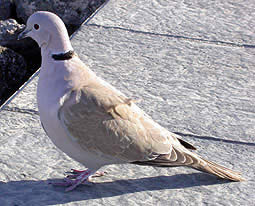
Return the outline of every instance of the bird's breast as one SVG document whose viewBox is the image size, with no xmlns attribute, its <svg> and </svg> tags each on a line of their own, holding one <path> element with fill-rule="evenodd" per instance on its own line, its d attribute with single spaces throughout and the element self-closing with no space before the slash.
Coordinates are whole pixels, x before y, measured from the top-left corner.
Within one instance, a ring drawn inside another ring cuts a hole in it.
<svg viewBox="0 0 255 206">
<path fill-rule="evenodd" d="M 37 98 L 38 106 L 40 117 L 40 119 L 47 134 L 54 144 L 61 150 L 69 156 L 75 160 L 83 164 L 87 167 L 91 169 L 97 169 L 106 164 L 107 164 L 107 161 L 97 155 L 85 150 L 79 144 L 79 142 L 75 141 L 74 138 L 70 138 L 61 124 L 58 117 L 58 112 L 61 105 L 61 99 L 68 91 L 68 85 L 66 82 L 62 82 L 65 78 L 58 78 L 50 76 L 46 78 L 40 76 L 38 83 L 37 92 Z"/>
</svg>

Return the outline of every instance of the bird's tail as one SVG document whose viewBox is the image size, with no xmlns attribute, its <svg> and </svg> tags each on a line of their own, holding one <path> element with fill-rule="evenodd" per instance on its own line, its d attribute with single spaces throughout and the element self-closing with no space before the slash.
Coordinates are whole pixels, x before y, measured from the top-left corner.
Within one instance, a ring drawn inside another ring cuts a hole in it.
<svg viewBox="0 0 255 206">
<path fill-rule="evenodd" d="M 221 178 L 226 179 L 233 181 L 243 181 L 246 179 L 242 178 L 241 173 L 237 172 L 210 161 L 207 160 L 194 153 L 190 152 L 181 153 L 177 150 L 171 150 L 176 152 L 171 154 L 173 155 L 165 155 L 163 154 L 158 156 L 156 159 L 147 161 L 139 161 L 133 162 L 131 163 L 142 165 L 148 165 L 160 167 L 170 167 L 183 166 L 187 166 L 198 170 L 204 172 L 211 174 L 212 174 Z"/>
<path fill-rule="evenodd" d="M 242 178 L 241 173 L 233 171 L 233 170 L 227 168 L 213 162 L 212 162 L 200 157 L 195 157 L 200 159 L 201 160 L 195 163 L 197 164 L 189 165 L 193 168 L 207 173 L 215 175 L 221 178 L 226 179 L 233 181 L 243 181 L 246 179 Z"/>
</svg>

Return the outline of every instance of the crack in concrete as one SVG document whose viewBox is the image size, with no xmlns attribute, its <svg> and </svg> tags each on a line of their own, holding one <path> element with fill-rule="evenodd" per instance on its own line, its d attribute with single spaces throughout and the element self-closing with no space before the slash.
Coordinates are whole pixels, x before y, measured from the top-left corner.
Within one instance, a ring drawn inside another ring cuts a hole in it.
<svg viewBox="0 0 255 206">
<path fill-rule="evenodd" d="M 106 26 L 95 24 L 87 24 L 87 26 L 97 27 L 99 28 L 110 29 L 114 29 L 119 30 L 126 31 L 134 33 L 149 35 L 165 37 L 180 39 L 188 41 L 196 42 L 200 42 L 205 43 L 212 44 L 220 46 L 227 46 L 243 48 L 255 48 L 255 45 L 249 44 L 243 44 L 231 42 L 227 42 L 218 40 L 208 40 L 199 38 L 189 37 L 179 35 L 167 34 L 153 33 L 155 32 L 142 31 L 125 28 L 121 27 L 113 26 Z"/>
<path fill-rule="evenodd" d="M 220 142 L 233 144 L 237 144 L 249 146 L 255 146 L 255 143 L 249 142 L 245 142 L 233 140 L 222 139 L 220 138 L 208 136 L 197 135 L 184 133 L 178 132 L 172 132 L 174 133 L 181 136 L 186 137 L 190 137 L 199 139 L 203 140 L 214 141 Z"/>
<path fill-rule="evenodd" d="M 39 115 L 39 112 L 35 110 L 31 109 L 22 109 L 17 107 L 13 107 L 5 106 L 7 107 L 3 108 L 4 111 L 15 112 L 27 114 L 34 115 Z"/>
</svg>

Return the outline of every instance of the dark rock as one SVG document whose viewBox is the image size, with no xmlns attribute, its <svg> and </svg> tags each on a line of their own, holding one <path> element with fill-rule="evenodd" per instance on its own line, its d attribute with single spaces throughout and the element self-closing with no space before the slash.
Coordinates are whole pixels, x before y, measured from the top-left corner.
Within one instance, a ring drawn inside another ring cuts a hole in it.
<svg viewBox="0 0 255 206">
<path fill-rule="evenodd" d="M 25 27 L 25 25 L 17 23 L 18 22 L 14 19 L 9 19 L 5 20 L 0 20 L 0 45 L 12 48 L 13 49 L 20 46 L 25 46 L 23 45 L 16 45 L 21 43 L 17 40 L 18 33 L 19 34 Z"/>
<path fill-rule="evenodd" d="M 17 53 L 12 50 L 11 49 L 0 46 L 0 103 L 3 103 L 4 99 L 6 99 L 9 95 L 17 90 L 21 81 L 24 81 L 24 78 L 27 76 L 26 63 L 23 57 Z"/>
<path fill-rule="evenodd" d="M 71 1 L 63 0 L 47 0 L 43 1 L 39 0 L 14 0 L 16 7 L 17 17 L 23 21 L 25 23 L 30 15 L 39 10 L 48 11 L 49 11 L 53 12 L 59 16 L 60 16 L 67 26 L 69 31 L 69 33 L 71 29 L 71 33 L 75 29 L 105 1 L 106 0 L 75 0 Z"/>
<path fill-rule="evenodd" d="M 6 47 L 7 47 L 22 55 L 25 59 L 31 59 L 28 61 L 28 68 L 35 69 L 39 67 L 40 59 L 40 49 L 39 49 L 37 44 L 30 38 L 26 38 L 21 40 L 17 40 L 18 35 L 25 27 L 25 25 L 21 24 L 19 24 L 16 20 L 12 19 L 7 19 L 9 20 L 0 21 L 0 45 Z M 31 71 L 31 75 L 33 72 L 35 71 Z M 30 58 L 32 56 L 35 58 Z"/>
<path fill-rule="evenodd" d="M 11 16 L 12 4 L 12 0 L 1 0 L 0 5 L 0 20 L 4 20 L 10 18 Z"/>
</svg>

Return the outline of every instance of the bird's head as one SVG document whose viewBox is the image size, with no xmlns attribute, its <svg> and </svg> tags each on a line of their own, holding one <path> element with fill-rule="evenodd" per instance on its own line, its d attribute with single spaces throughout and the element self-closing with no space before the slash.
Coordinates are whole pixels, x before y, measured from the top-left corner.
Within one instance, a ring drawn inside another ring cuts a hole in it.
<svg viewBox="0 0 255 206">
<path fill-rule="evenodd" d="M 18 39 L 21 39 L 26 37 L 30 37 L 36 41 L 41 48 L 46 49 L 50 49 L 55 52 L 62 52 L 67 51 L 72 49 L 67 30 L 62 20 L 56 15 L 50 12 L 44 11 L 38 11 L 33 14 L 28 18 L 27 23 L 25 30 L 21 33 L 19 34 Z"/>
</svg>

